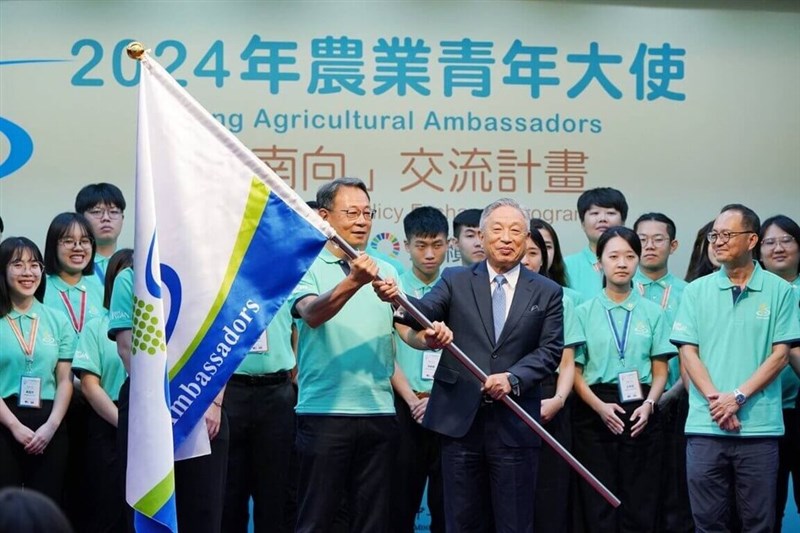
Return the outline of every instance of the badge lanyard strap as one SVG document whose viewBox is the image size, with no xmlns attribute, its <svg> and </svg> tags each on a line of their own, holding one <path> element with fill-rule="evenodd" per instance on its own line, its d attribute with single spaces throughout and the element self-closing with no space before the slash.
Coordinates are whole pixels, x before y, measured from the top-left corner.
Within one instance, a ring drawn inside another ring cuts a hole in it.
<svg viewBox="0 0 800 533">
<path fill-rule="evenodd" d="M 630 329 L 630 320 L 631 312 L 625 310 L 625 318 L 623 326 L 623 334 L 621 337 L 614 323 L 613 317 L 610 309 L 607 309 L 606 312 L 608 320 L 614 339 L 614 341 L 618 351 L 620 363 L 624 365 L 625 353 L 628 341 L 628 337 Z"/>
<path fill-rule="evenodd" d="M 76 317 L 74 309 L 65 291 L 60 293 L 61 298 L 66 308 L 71 322 L 74 329 L 77 333 L 81 333 L 84 323 L 85 318 L 86 302 L 87 297 L 85 292 L 81 292 L 80 312 L 80 316 Z"/>
<path fill-rule="evenodd" d="M 667 309 L 671 290 L 671 285 L 667 285 L 662 296 L 661 305 L 660 303 L 662 309 Z M 645 285 L 641 283 L 637 283 L 639 291 L 642 296 L 645 296 Z"/>
<path fill-rule="evenodd" d="M 25 372 L 29 374 L 32 370 L 33 362 L 33 356 L 36 342 L 38 327 L 38 317 L 32 319 L 30 335 L 30 342 L 26 342 L 20 326 L 17 325 L 16 321 L 7 315 L 6 318 L 25 356 L 26 362 L 26 367 Z"/>
</svg>

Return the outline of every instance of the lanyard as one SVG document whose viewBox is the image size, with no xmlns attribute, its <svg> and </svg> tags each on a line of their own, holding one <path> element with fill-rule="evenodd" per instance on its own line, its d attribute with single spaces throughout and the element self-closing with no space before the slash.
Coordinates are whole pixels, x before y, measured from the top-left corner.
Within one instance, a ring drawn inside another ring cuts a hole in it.
<svg viewBox="0 0 800 533">
<path fill-rule="evenodd" d="M 6 318 L 26 358 L 26 372 L 30 372 L 32 368 L 34 351 L 35 347 L 38 328 L 38 317 L 33 318 L 31 322 L 30 338 L 30 342 L 26 342 L 21 327 L 21 318 L 20 321 L 20 326 L 17 325 L 16 321 L 7 315 Z"/>
<path fill-rule="evenodd" d="M 671 285 L 667 285 L 664 290 L 660 304 L 662 309 L 667 309 L 671 290 Z M 645 297 L 645 285 L 641 283 L 637 283 L 638 288 L 641 295 Z"/>
<path fill-rule="evenodd" d="M 621 337 L 615 325 L 612 315 L 611 310 L 607 308 L 606 312 L 608 320 L 618 352 L 620 361 L 624 364 L 625 352 L 627 346 L 630 327 L 630 320 L 631 312 L 626 310 L 625 319 L 623 326 L 623 336 Z"/>
<path fill-rule="evenodd" d="M 73 327 L 77 333 L 81 333 L 84 324 L 86 305 L 86 292 L 81 292 L 80 312 L 80 316 L 76 317 L 75 311 L 70 302 L 66 292 L 59 292 L 62 300 L 66 308 Z"/>
</svg>

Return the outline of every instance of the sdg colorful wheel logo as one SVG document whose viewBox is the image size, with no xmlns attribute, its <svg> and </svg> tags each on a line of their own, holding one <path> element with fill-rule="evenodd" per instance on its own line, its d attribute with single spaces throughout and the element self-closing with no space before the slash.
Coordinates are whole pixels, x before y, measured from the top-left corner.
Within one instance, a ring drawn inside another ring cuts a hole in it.
<svg viewBox="0 0 800 533">
<path fill-rule="evenodd" d="M 33 140 L 23 128 L 16 124 L 0 116 L 0 134 L 6 137 L 8 145 L 8 153 L 4 160 L 0 161 L 0 179 L 2 179 L 23 167 L 28 162 L 32 155 L 33 151 Z"/>
<path fill-rule="evenodd" d="M 386 232 L 382 232 L 373 238 L 370 243 L 370 248 L 381 252 L 395 258 L 399 257 L 400 251 L 400 242 L 393 234 Z M 379 247 L 383 241 L 387 242 L 382 246 L 383 250 L 382 251 Z"/>
</svg>

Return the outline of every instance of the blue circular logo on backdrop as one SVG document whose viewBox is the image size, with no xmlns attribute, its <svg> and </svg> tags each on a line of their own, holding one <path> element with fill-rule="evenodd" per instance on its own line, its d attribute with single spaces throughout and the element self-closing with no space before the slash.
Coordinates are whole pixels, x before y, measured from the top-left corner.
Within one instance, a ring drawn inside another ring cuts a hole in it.
<svg viewBox="0 0 800 533">
<path fill-rule="evenodd" d="M 9 146 L 8 155 L 0 164 L 0 179 L 4 178 L 23 167 L 28 162 L 32 155 L 33 151 L 33 141 L 26 131 L 18 125 L 0 116 L 0 133 L 7 138 Z"/>
</svg>

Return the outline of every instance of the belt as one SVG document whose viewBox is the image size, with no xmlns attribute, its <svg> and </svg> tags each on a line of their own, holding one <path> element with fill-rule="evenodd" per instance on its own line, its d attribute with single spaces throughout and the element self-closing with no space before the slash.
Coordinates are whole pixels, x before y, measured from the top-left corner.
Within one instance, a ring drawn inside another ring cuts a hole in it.
<svg viewBox="0 0 800 533">
<path fill-rule="evenodd" d="M 290 380 L 290 371 L 280 371 L 273 373 L 256 375 L 238 374 L 233 374 L 230 379 L 230 382 L 249 386 L 276 385 L 289 382 Z"/>
</svg>

